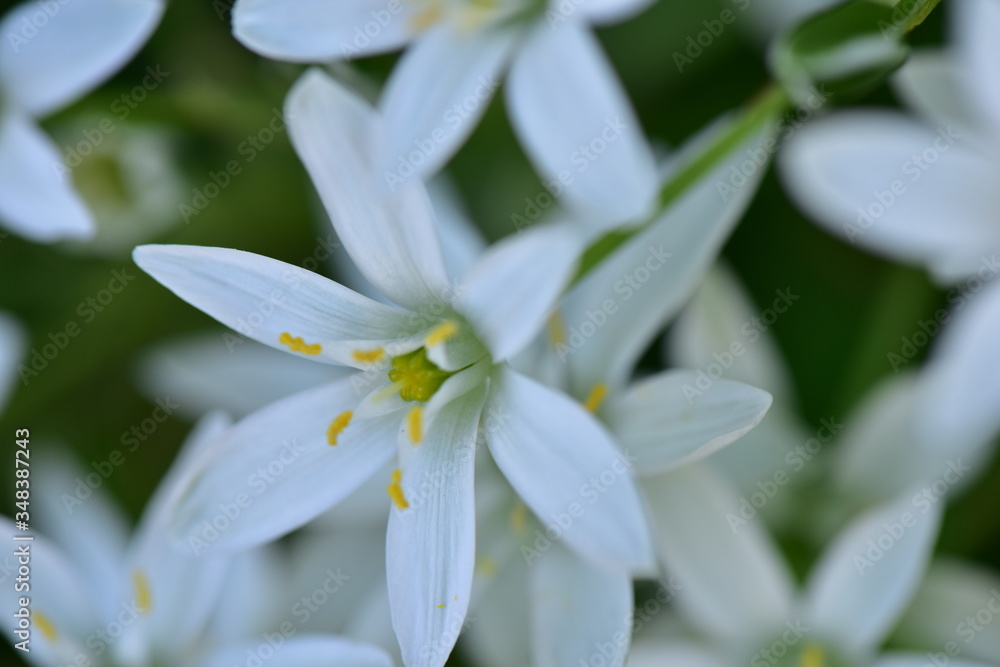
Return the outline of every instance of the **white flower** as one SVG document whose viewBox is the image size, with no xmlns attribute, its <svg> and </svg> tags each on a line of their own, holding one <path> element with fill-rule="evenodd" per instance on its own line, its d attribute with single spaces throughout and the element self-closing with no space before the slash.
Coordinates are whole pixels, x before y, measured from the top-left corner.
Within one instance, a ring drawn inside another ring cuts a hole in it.
<svg viewBox="0 0 1000 667">
<path fill-rule="evenodd" d="M 388 130 L 378 154 L 377 169 L 391 190 L 413 177 L 428 176 L 445 164 L 476 126 L 507 68 L 506 98 L 511 120 L 530 159 L 554 192 L 560 193 L 578 216 L 610 225 L 640 219 L 652 212 L 657 193 L 654 159 L 625 93 L 587 23 L 603 24 L 621 20 L 642 10 L 651 0 L 588 0 L 578 3 L 543 0 L 372 0 L 238 0 L 233 9 L 234 34 L 250 48 L 269 57 L 300 62 L 319 62 L 391 51 L 412 43 L 389 78 L 380 104 Z"/>
<path fill-rule="evenodd" d="M 375 302 L 316 274 L 266 258 L 233 250 L 175 246 L 142 246 L 135 251 L 136 263 L 187 301 L 256 340 L 320 362 L 354 367 L 364 372 L 279 402 L 244 419 L 220 439 L 200 462 L 176 508 L 175 525 L 192 539 L 238 547 L 265 542 L 300 526 L 338 502 L 398 455 L 399 466 L 386 482 L 392 502 L 386 552 L 393 621 L 407 665 L 444 664 L 456 637 L 449 624 L 464 617 L 469 600 L 475 547 L 473 472 L 478 435 L 485 435 L 492 457 L 527 505 L 541 517 L 560 512 L 579 496 L 581 485 L 621 458 L 605 430 L 576 402 L 510 369 L 504 361 L 529 343 L 573 273 L 583 238 L 565 225 L 543 226 L 497 244 L 455 284 L 448 278 L 435 232 L 433 216 L 423 185 L 414 180 L 389 199 L 380 190 L 370 160 L 370 141 L 380 137 L 380 120 L 368 106 L 314 70 L 290 92 L 287 112 L 292 140 L 316 184 L 340 239 L 365 278 L 398 307 Z M 566 536 L 567 543 L 586 557 L 631 569 L 648 567 L 652 553 L 636 488 L 627 477 L 607 490 Z M 237 514 L 214 537 L 208 530 L 223 506 Z"/>
<path fill-rule="evenodd" d="M 88 211 L 72 185 L 58 149 L 37 125 L 37 120 L 63 108 L 108 78 L 138 51 L 158 23 L 164 7 L 162 0 L 75 0 L 71 2 L 26 2 L 8 11 L 0 22 L 3 43 L 0 47 L 0 219 L 7 228 L 36 242 L 89 236 L 95 227 Z"/>
<path fill-rule="evenodd" d="M 572 394 L 602 421 L 628 459 L 628 474 L 639 475 L 642 486 L 655 497 L 657 488 L 673 478 L 663 473 L 714 453 L 744 435 L 760 421 L 772 402 L 769 393 L 734 381 L 720 380 L 697 396 L 685 392 L 698 382 L 695 371 L 672 370 L 631 381 L 638 357 L 689 297 L 752 198 L 758 180 L 751 178 L 741 191 L 727 201 L 719 197 L 717 183 L 747 156 L 742 149 L 757 145 L 757 136 L 738 149 L 650 226 L 620 248 L 566 295 L 545 336 L 514 364 Z M 571 511 L 533 521 L 502 484 L 478 503 L 487 515 L 481 520 L 479 576 L 481 587 L 473 613 L 479 620 L 468 628 L 468 641 L 478 660 L 488 665 L 530 662 L 542 666 L 624 663 L 632 632 L 632 572 L 585 562 L 558 542 L 575 521 Z M 594 493 L 616 477 L 611 470 L 590 482 Z M 651 515 L 661 511 L 658 502 L 649 503 Z"/>
<path fill-rule="evenodd" d="M 905 100 L 922 116 L 921 120 L 890 111 L 859 111 L 840 113 L 806 126 L 785 146 L 782 174 L 791 194 L 807 213 L 838 236 L 892 258 L 925 265 L 942 283 L 959 285 L 947 295 L 952 312 L 938 311 L 914 326 L 914 337 L 930 339 L 943 324 L 948 324 L 926 370 L 925 393 L 916 412 L 918 436 L 930 446 L 948 448 L 957 443 L 984 443 L 1000 431 L 1000 380 L 995 370 L 1000 352 L 994 333 L 1000 324 L 1000 287 L 995 280 L 1000 270 L 996 252 L 1000 251 L 1000 166 L 1000 70 L 995 66 L 1000 54 L 1000 5 L 993 0 L 960 0 L 953 5 L 953 45 L 948 51 L 915 54 L 894 80 Z M 894 367 L 905 361 L 899 354 Z"/>
<path fill-rule="evenodd" d="M 706 467 L 693 466 L 673 474 L 671 484 L 661 485 L 654 501 L 658 509 L 655 515 L 664 564 L 680 585 L 676 603 L 702 640 L 637 642 L 629 663 L 633 667 L 646 665 L 724 667 L 735 664 L 771 664 L 792 667 L 841 666 L 923 667 L 926 656 L 909 660 L 887 655 L 877 660 L 877 650 L 918 587 L 933 548 L 940 519 L 940 506 L 914 504 L 910 492 L 858 518 L 837 535 L 813 568 L 803 591 L 796 592 L 793 576 L 759 521 L 734 526 L 732 519 L 739 502 L 732 490 Z"/>
<path fill-rule="evenodd" d="M 30 652 L 23 654 L 31 663 L 47 667 L 57 664 L 122 665 L 137 667 L 156 665 L 224 666 L 246 659 L 247 650 L 259 651 L 263 642 L 261 632 L 275 628 L 257 623 L 273 614 L 272 600 L 253 594 L 266 588 L 264 580 L 244 576 L 256 570 L 241 567 L 260 556 L 252 553 L 238 560 L 221 557 L 197 557 L 172 550 L 163 525 L 165 505 L 188 464 L 230 424 L 226 418 L 208 417 L 195 430 L 147 508 L 134 534 L 129 539 L 123 518 L 99 487 L 93 488 L 87 473 L 63 459 L 45 459 L 35 473 L 31 508 L 33 519 L 48 526 L 48 536 L 35 534 L 33 541 L 14 544 L 29 547 L 32 576 L 30 582 Z M 390 657 L 373 647 L 335 637 L 288 635 L 274 651 L 284 665 L 308 665 L 322 659 L 330 664 L 390 667 Z M 20 641 L 14 633 L 19 593 L 7 585 L 0 594 L 8 639 Z M 0 522 L 9 535 L 20 534 L 9 519 L 1 518 Z M 240 591 L 240 596 L 222 596 L 224 588 Z M 17 556 L 7 556 L 6 568 Z"/>
</svg>

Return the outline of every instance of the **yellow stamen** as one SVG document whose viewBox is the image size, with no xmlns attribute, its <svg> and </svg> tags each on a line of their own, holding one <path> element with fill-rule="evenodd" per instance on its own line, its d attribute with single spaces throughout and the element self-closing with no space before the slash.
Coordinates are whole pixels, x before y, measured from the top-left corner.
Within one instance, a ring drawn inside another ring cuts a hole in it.
<svg viewBox="0 0 1000 667">
<path fill-rule="evenodd" d="M 338 436 L 347 428 L 353 416 L 353 411 L 345 411 L 336 417 L 330 425 L 327 432 L 327 438 L 329 445 L 333 446 L 337 445 Z"/>
<path fill-rule="evenodd" d="M 422 410 L 420 407 L 414 407 L 409 411 L 407 418 L 408 433 L 411 443 L 418 444 L 422 441 L 423 437 Z"/>
<path fill-rule="evenodd" d="M 152 596 L 148 578 L 141 570 L 135 570 L 132 574 L 132 580 L 135 591 L 137 608 L 143 613 L 149 613 L 152 608 Z"/>
<path fill-rule="evenodd" d="M 283 332 L 279 338 L 279 342 L 288 347 L 294 352 L 298 352 L 307 355 L 318 355 L 322 350 L 321 344 L 307 344 L 302 337 L 294 337 L 288 332 Z"/>
<path fill-rule="evenodd" d="M 363 350 L 357 349 L 352 351 L 352 359 L 361 363 L 369 363 L 373 364 L 382 360 L 385 355 L 384 348 L 378 347 L 371 350 Z"/>
<path fill-rule="evenodd" d="M 424 9 L 413 16 L 410 20 L 411 26 L 414 33 L 419 33 L 424 31 L 440 21 L 443 15 L 442 3 L 439 1 L 434 1 Z"/>
<path fill-rule="evenodd" d="M 51 620 L 41 612 L 36 611 L 32 613 L 32 619 L 47 640 L 54 643 L 58 638 L 57 630 Z"/>
<path fill-rule="evenodd" d="M 408 508 L 409 504 L 405 497 L 401 484 L 402 473 L 400 469 L 395 469 L 392 475 L 392 483 L 387 487 L 387 491 L 394 504 L 398 509 L 403 510 Z"/>
<path fill-rule="evenodd" d="M 584 403 L 585 408 L 590 412 L 595 413 L 602 403 L 606 396 L 608 388 L 606 384 L 602 383 L 598 383 L 593 388 Z"/>
<path fill-rule="evenodd" d="M 564 321 L 560 311 L 555 311 L 549 318 L 547 326 L 549 341 L 552 346 L 555 346 L 566 343 L 566 330 Z"/>
<path fill-rule="evenodd" d="M 826 663 L 825 657 L 825 653 L 822 647 L 814 644 L 811 644 L 804 647 L 799 656 L 799 667 L 824 667 Z"/>
<path fill-rule="evenodd" d="M 518 533 L 522 533 L 526 530 L 527 508 L 523 503 L 518 502 L 512 511 L 510 517 L 510 525 L 513 530 Z"/>
<path fill-rule="evenodd" d="M 456 322 L 449 320 L 438 325 L 430 331 L 426 338 L 426 345 L 432 347 L 447 341 L 454 337 L 459 332 L 459 327 Z"/>
</svg>

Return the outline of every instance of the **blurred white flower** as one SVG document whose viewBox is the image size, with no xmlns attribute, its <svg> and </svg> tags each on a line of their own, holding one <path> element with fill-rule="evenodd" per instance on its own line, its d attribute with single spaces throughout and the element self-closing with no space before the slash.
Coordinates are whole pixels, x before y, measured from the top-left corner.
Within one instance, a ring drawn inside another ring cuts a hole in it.
<svg viewBox="0 0 1000 667">
<path fill-rule="evenodd" d="M 947 294 L 951 312 L 940 310 L 914 327 L 929 338 L 947 324 L 924 373 L 915 434 L 929 447 L 961 449 L 991 440 L 1000 428 L 1000 380 L 994 370 L 1000 353 L 995 334 L 1000 322 L 1000 286 L 992 282 L 1000 272 L 1000 225 L 996 213 L 1000 205 L 1000 74 L 995 64 L 1000 56 L 1000 5 L 993 0 L 958 0 L 953 6 L 953 45 L 944 52 L 917 53 L 894 79 L 903 98 L 921 115 L 920 119 L 889 111 L 855 111 L 836 114 L 804 127 L 784 148 L 782 173 L 790 194 L 808 214 L 836 235 L 894 259 L 924 264 L 941 282 L 958 286 Z"/>
<path fill-rule="evenodd" d="M 0 21 L 3 44 L 0 48 L 0 221 L 7 228 L 27 238 L 46 242 L 64 238 L 84 238 L 94 232 L 93 218 L 67 176 L 60 151 L 38 126 L 36 121 L 68 105 L 110 77 L 141 48 L 158 23 L 165 5 L 161 0 L 75 0 L 71 2 L 25 2 L 7 12 Z"/>
<path fill-rule="evenodd" d="M 940 506 L 915 506 L 908 493 L 857 518 L 834 538 L 813 568 L 803 591 L 797 593 L 790 569 L 781 558 L 762 524 L 756 521 L 734 530 L 728 517 L 737 502 L 734 491 L 707 467 L 698 465 L 673 473 L 671 483 L 662 485 L 655 501 L 659 511 L 655 514 L 664 566 L 681 587 L 675 601 L 699 639 L 685 640 L 654 640 L 637 642 L 628 664 L 632 667 L 655 665 L 662 667 L 727 667 L 734 664 L 765 664 L 797 667 L 862 665 L 924 667 L 926 655 L 909 659 L 887 655 L 877 660 L 878 649 L 916 591 L 933 550 L 941 514 Z"/>
<path fill-rule="evenodd" d="M 337 665 L 389 667 L 392 659 L 376 648 L 334 637 L 280 632 L 280 624 L 268 624 L 275 615 L 268 584 L 284 574 L 280 568 L 262 571 L 252 563 L 264 555 L 250 552 L 239 559 L 174 552 L 167 537 L 164 511 L 187 466 L 230 424 L 228 419 L 215 415 L 204 419 L 190 437 L 151 501 L 133 535 L 128 537 L 125 519 L 87 474 L 63 458 L 45 459 L 33 477 L 32 516 L 47 527 L 47 534 L 27 543 L 34 575 L 30 580 L 31 651 L 23 654 L 31 663 L 46 667 L 57 664 L 122 665 L 130 667 L 150 667 L 154 665 L 196 665 L 220 667 L 244 660 L 250 652 L 270 651 L 280 656 L 282 665 L 310 665 L 319 660 Z M 16 637 L 18 596 L 13 586 L 5 586 L 0 594 L 8 637 Z M 8 534 L 18 534 L 9 518 L 0 520 Z"/>
<path fill-rule="evenodd" d="M 22 326 L 10 315 L 0 312 L 0 412 L 5 407 L 15 384 L 17 376 L 17 368 L 23 359 L 26 349 L 27 338 Z"/>
<path fill-rule="evenodd" d="M 412 43 L 391 75 L 380 104 L 388 127 L 375 166 L 391 191 L 407 180 L 432 175 L 457 151 L 483 115 L 507 68 L 506 99 L 512 123 L 527 153 L 549 188 L 573 208 L 577 216 L 610 225 L 639 220 L 652 213 L 657 194 L 655 164 L 640 124 L 612 68 L 587 24 L 615 23 L 642 11 L 652 0 L 589 0 L 580 3 L 554 0 L 348 0 L 332 3 L 309 0 L 239 0 L 233 8 L 233 32 L 246 46 L 268 57 L 299 62 L 319 62 L 388 52 Z"/>
<path fill-rule="evenodd" d="M 467 612 L 475 554 L 473 471 L 479 436 L 484 435 L 494 460 L 528 506 L 541 517 L 560 512 L 587 479 L 621 461 L 621 455 L 594 419 L 576 402 L 508 368 L 504 361 L 530 343 L 574 272 L 584 239 L 568 225 L 548 225 L 497 244 L 455 284 L 446 273 L 425 188 L 415 180 L 389 198 L 379 190 L 370 160 L 370 141 L 378 139 L 381 121 L 368 106 L 317 71 L 311 71 L 290 92 L 287 112 L 292 140 L 312 177 L 342 242 L 366 280 L 402 308 L 375 302 L 316 274 L 281 262 L 234 250 L 175 246 L 142 246 L 135 251 L 136 263 L 187 301 L 256 340 L 324 363 L 350 366 L 363 372 L 284 400 L 253 414 L 225 434 L 202 460 L 176 505 L 174 524 L 194 548 L 211 541 L 234 548 L 263 543 L 300 526 L 348 495 L 398 454 L 399 466 L 387 482 L 392 502 L 386 552 L 393 622 L 407 665 L 443 665 L 456 638 L 449 626 Z M 631 569 L 648 567 L 653 556 L 637 491 L 628 477 L 608 489 L 578 521 L 566 541 L 585 557 Z M 205 532 L 220 509 L 242 498 L 236 517 L 213 537 Z"/>
</svg>

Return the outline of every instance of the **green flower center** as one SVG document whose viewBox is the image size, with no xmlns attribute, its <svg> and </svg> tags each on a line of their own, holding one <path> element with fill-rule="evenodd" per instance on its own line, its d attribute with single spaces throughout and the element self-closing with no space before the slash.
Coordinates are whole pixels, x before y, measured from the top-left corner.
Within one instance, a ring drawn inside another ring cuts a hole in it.
<svg viewBox="0 0 1000 667">
<path fill-rule="evenodd" d="M 405 401 L 419 401 L 424 402 L 430 399 L 447 379 L 455 373 L 442 370 L 427 358 L 426 349 L 422 347 L 412 352 L 392 358 L 392 367 L 388 372 L 388 377 L 399 389 L 399 395 Z"/>
</svg>

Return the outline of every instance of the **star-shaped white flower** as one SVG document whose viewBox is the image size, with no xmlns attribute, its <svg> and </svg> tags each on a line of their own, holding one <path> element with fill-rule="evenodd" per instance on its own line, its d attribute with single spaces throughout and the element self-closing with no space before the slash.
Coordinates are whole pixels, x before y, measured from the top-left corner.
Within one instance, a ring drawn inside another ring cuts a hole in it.
<svg viewBox="0 0 1000 667">
<path fill-rule="evenodd" d="M 926 345 L 939 329 L 947 329 L 934 347 L 917 416 L 919 437 L 933 447 L 988 443 L 1000 428 L 1000 380 L 995 370 L 1000 352 L 995 333 L 1000 323 L 1000 221 L 996 215 L 1000 205 L 1000 70 L 995 66 L 1000 56 L 1000 5 L 994 0 L 958 0 L 954 5 L 952 46 L 944 52 L 916 53 L 894 79 L 900 93 L 922 118 L 886 111 L 854 111 L 835 114 L 805 126 L 788 142 L 783 155 L 783 177 L 791 195 L 810 216 L 841 238 L 897 260 L 924 264 L 942 283 L 957 286 L 947 294 L 951 312 L 939 311 L 916 323 L 912 338 Z M 900 353 L 896 367 L 906 359 Z"/>
<path fill-rule="evenodd" d="M 95 230 L 92 218 L 73 186 L 59 150 L 38 126 L 36 121 L 66 106 L 111 76 L 141 48 L 160 20 L 164 7 L 162 0 L 74 0 L 70 2 L 24 2 L 6 13 L 0 21 L 3 42 L 0 46 L 0 221 L 6 228 L 35 241 L 88 237 Z"/>
<path fill-rule="evenodd" d="M 376 162 L 384 183 L 394 190 L 402 182 L 434 173 L 458 150 L 485 111 L 506 69 L 510 69 L 504 91 L 511 120 L 524 148 L 550 188 L 581 216 L 608 225 L 641 219 L 652 212 L 658 190 L 654 159 L 625 93 L 587 23 L 613 23 L 641 11 L 651 0 L 588 0 L 576 4 L 551 0 L 348 0 L 334 3 L 310 0 L 239 0 L 233 8 L 234 35 L 250 48 L 269 57 L 300 62 L 318 62 L 375 54 L 411 45 L 391 75 L 380 103 L 388 128 Z"/>
<path fill-rule="evenodd" d="M 8 640 L 17 642 L 19 596 L 30 596 L 30 651 L 23 654 L 32 664 L 47 667 L 58 664 L 125 665 L 141 667 L 157 664 L 220 667 L 244 660 L 248 651 L 260 651 L 262 632 L 276 630 L 281 624 L 265 623 L 277 617 L 272 600 L 254 593 L 268 590 L 266 578 L 247 576 L 260 572 L 252 564 L 260 556 L 252 551 L 237 558 L 197 556 L 172 550 L 164 525 L 167 502 L 191 461 L 229 425 L 229 419 L 210 415 L 198 425 L 152 499 L 132 537 L 119 511 L 91 480 L 91 476 L 63 458 L 42 459 L 32 479 L 32 522 L 47 526 L 47 536 L 35 534 L 33 541 L 14 543 L 30 550 L 30 590 L 16 592 L 14 586 L 5 586 L 0 594 Z M 379 649 L 355 641 L 320 635 L 277 636 L 283 638 L 280 647 L 268 647 L 285 665 L 334 664 L 348 666 L 391 667 L 392 660 Z M 9 535 L 21 534 L 6 517 L 0 523 Z M 3 567 L 17 567 L 18 555 L 8 555 Z M 281 568 L 271 578 L 283 576 Z"/>
<path fill-rule="evenodd" d="M 307 73 L 289 95 L 287 110 L 292 140 L 311 175 L 342 243 L 365 278 L 399 307 L 376 302 L 304 269 L 236 250 L 175 246 L 142 246 L 135 251 L 136 263 L 177 294 L 227 325 L 266 344 L 324 363 L 346 365 L 363 371 L 347 379 L 290 397 L 248 417 L 223 436 L 201 461 L 175 507 L 175 524 L 196 549 L 209 541 L 241 548 L 265 542 L 304 524 L 341 500 L 398 455 L 398 467 L 386 482 L 393 505 L 388 527 L 387 565 L 394 627 L 407 665 L 443 665 L 456 638 L 449 622 L 466 615 L 476 546 L 472 475 L 479 436 L 484 436 L 493 459 L 529 508 L 544 518 L 579 500 L 583 483 L 620 462 L 621 455 L 604 429 L 577 402 L 512 370 L 504 361 L 526 346 L 542 326 L 574 271 L 584 238 L 570 225 L 539 226 L 496 245 L 456 283 L 446 273 L 425 188 L 415 180 L 387 199 L 371 162 L 371 142 L 381 137 L 381 120 L 366 104 L 317 71 Z M 631 479 L 625 477 L 602 494 L 567 533 L 565 542 L 587 558 L 629 569 L 649 568 L 652 556 L 643 510 Z"/>
<path fill-rule="evenodd" d="M 916 591 L 933 550 L 941 515 L 940 505 L 916 504 L 910 492 L 862 515 L 837 534 L 813 568 L 804 589 L 797 592 L 790 569 L 780 557 L 760 520 L 734 528 L 731 518 L 739 501 L 729 486 L 706 467 L 692 466 L 673 474 L 672 483 L 661 485 L 654 501 L 659 510 L 655 516 L 665 566 L 681 587 L 675 601 L 701 640 L 668 639 L 636 642 L 629 666 L 724 667 L 735 664 L 770 664 L 783 667 L 890 667 L 922 667 L 927 657 L 878 655 L 878 649 Z"/>
</svg>

